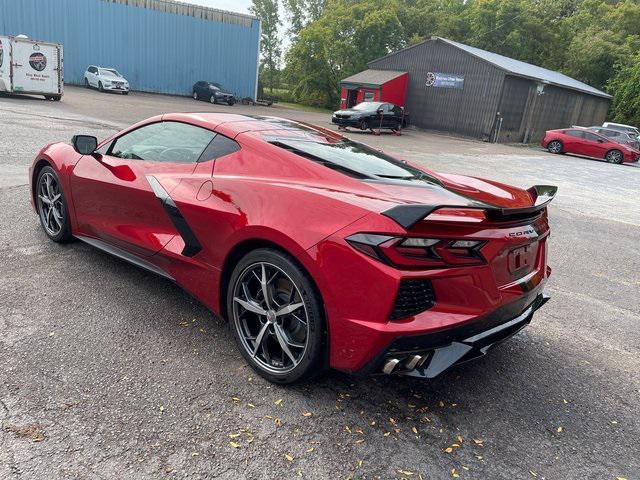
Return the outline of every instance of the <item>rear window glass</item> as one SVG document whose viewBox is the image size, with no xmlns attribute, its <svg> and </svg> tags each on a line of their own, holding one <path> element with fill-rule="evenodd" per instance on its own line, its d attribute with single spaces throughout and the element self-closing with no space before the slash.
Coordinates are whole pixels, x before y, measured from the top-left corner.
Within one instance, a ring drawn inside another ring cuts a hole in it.
<svg viewBox="0 0 640 480">
<path fill-rule="evenodd" d="M 404 180 L 419 180 L 440 185 L 438 180 L 426 173 L 367 146 L 353 141 L 347 140 L 332 142 L 323 142 L 308 140 L 302 140 L 294 138 L 280 138 L 269 141 L 273 144 L 333 169 L 341 171 L 345 174 L 359 178 L 371 179 L 380 178 Z"/>
</svg>

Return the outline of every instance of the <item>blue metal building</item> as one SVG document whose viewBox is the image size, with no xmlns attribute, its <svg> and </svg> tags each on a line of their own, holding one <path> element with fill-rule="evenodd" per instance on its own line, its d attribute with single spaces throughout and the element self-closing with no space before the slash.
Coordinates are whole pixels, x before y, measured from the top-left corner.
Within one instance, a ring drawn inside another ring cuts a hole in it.
<svg viewBox="0 0 640 480">
<path fill-rule="evenodd" d="M 260 32 L 260 20 L 252 16 L 186 4 L 169 0 L 0 0 L 0 34 L 11 35 L 24 34 L 33 39 L 63 44 L 65 83 L 81 84 L 87 65 L 114 66 L 128 79 L 133 90 L 189 95 L 193 84 L 199 80 L 208 80 L 220 83 L 228 90 L 242 97 L 256 97 Z"/>
</svg>

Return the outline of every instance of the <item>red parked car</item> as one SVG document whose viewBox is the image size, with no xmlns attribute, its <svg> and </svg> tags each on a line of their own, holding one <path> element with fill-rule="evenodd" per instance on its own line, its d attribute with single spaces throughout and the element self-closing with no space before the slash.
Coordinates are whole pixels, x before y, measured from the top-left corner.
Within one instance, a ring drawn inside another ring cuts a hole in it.
<svg viewBox="0 0 640 480">
<path fill-rule="evenodd" d="M 78 239 L 179 284 L 216 313 L 227 318 L 242 355 L 255 370 L 272 382 L 289 383 L 322 371 L 326 366 L 349 372 L 399 374 L 432 378 L 453 365 L 483 355 L 494 345 L 517 332 L 531 321 L 533 313 L 547 301 L 542 289 L 551 271 L 547 265 L 548 204 L 556 193 L 555 187 L 537 186 L 524 190 L 487 180 L 432 172 L 399 160 L 330 131 L 282 119 L 231 114 L 167 114 L 145 120 L 98 143 L 93 136 L 75 136 L 71 142 L 46 145 L 36 156 L 30 169 L 32 201 L 46 235 L 56 243 Z"/>
<path fill-rule="evenodd" d="M 636 162 L 640 157 L 640 152 L 632 148 L 628 145 L 616 142 L 598 133 L 581 128 L 567 128 L 547 131 L 540 144 L 550 152 L 555 154 L 566 153 L 581 155 L 594 158 L 604 159 L 608 162 L 620 164 L 624 162 Z"/>
</svg>

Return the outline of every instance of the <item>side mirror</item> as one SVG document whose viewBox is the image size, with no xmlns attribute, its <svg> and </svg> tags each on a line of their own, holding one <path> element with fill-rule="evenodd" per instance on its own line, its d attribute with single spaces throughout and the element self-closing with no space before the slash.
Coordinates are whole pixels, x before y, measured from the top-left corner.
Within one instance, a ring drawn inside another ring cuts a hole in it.
<svg viewBox="0 0 640 480">
<path fill-rule="evenodd" d="M 383 108 L 382 110 L 381 108 L 377 110 L 377 114 L 382 114 L 383 112 Z"/>
<path fill-rule="evenodd" d="M 83 135 L 76 135 L 72 137 L 72 144 L 76 152 L 77 152 L 83 155 L 89 155 L 94 153 L 97 148 L 98 143 L 97 138 L 93 136 Z"/>
<path fill-rule="evenodd" d="M 597 143 L 604 143 L 604 141 L 605 140 L 601 139 L 596 140 L 599 142 Z"/>
</svg>

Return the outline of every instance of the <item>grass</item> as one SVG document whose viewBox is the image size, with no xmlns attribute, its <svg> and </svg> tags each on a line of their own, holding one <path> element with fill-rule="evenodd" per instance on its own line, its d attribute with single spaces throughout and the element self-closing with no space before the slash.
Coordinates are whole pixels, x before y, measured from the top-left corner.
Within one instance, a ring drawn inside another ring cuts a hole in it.
<svg viewBox="0 0 640 480">
<path fill-rule="evenodd" d="M 317 107 L 300 104 L 295 103 L 283 102 L 278 101 L 275 105 L 280 107 L 298 110 L 321 113 L 331 114 L 332 110 L 320 107 Z"/>
</svg>

